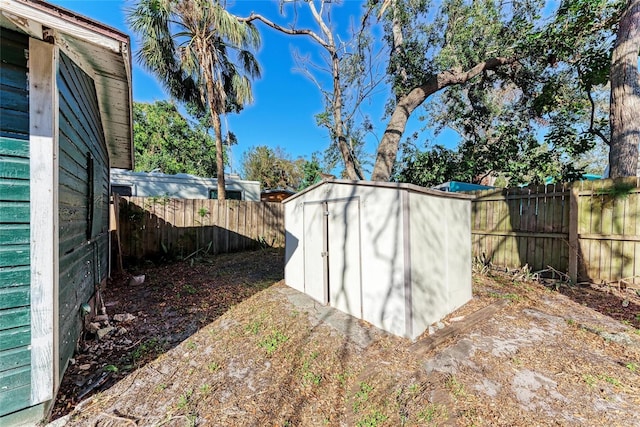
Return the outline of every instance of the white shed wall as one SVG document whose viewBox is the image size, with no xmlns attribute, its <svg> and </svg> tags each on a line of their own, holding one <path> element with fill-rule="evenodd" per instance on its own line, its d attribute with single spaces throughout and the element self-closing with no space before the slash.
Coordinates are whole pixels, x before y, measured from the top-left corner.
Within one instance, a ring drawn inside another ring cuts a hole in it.
<svg viewBox="0 0 640 427">
<path fill-rule="evenodd" d="M 394 334 L 404 335 L 405 331 L 403 273 L 402 219 L 400 193 L 394 189 L 327 183 L 299 196 L 290 202 L 285 203 L 286 250 L 285 281 L 290 286 L 313 297 L 322 302 L 315 286 L 318 282 L 318 270 L 308 271 L 313 276 L 306 279 L 308 283 L 314 283 L 313 289 L 306 289 L 305 284 L 305 259 L 309 254 L 304 255 L 305 237 L 317 240 L 322 228 L 318 226 L 318 222 L 307 220 L 305 229 L 304 204 L 328 201 L 331 214 L 334 218 L 347 215 L 345 209 L 349 203 L 331 202 L 349 200 L 358 201 L 360 214 L 360 259 L 351 256 L 341 261 L 348 265 L 339 267 L 349 277 L 354 277 L 353 270 L 360 268 L 360 283 L 330 283 L 331 294 L 353 299 L 355 294 L 352 287 L 361 286 L 364 291 L 362 295 L 362 317 L 356 313 L 350 313 Z M 340 233 L 329 231 L 330 245 L 335 245 L 335 239 L 339 241 L 345 237 L 343 228 Z M 335 302 L 354 308 L 359 306 L 357 301 L 342 301 Z M 330 272 L 332 277 L 341 276 L 340 272 Z M 354 225 L 351 218 L 346 229 Z M 332 256 L 336 256 L 334 248 Z M 319 264 L 322 259 L 318 256 Z M 352 218 L 353 212 L 348 215 Z M 342 289 L 335 288 L 341 285 Z"/>
<path fill-rule="evenodd" d="M 411 282 L 413 322 L 411 338 L 416 338 L 431 324 L 437 321 L 465 303 L 471 298 L 471 243 L 470 220 L 470 201 L 410 193 L 410 212 Z"/>
<path fill-rule="evenodd" d="M 327 182 L 285 201 L 286 251 L 285 280 L 288 285 L 311 296 L 322 303 L 328 300 L 330 305 L 394 334 L 415 339 L 431 324 L 465 303 L 471 298 L 471 259 L 470 200 L 412 190 L 405 187 Z M 329 289 L 325 287 L 323 261 L 323 202 L 327 202 L 328 215 Z"/>
</svg>

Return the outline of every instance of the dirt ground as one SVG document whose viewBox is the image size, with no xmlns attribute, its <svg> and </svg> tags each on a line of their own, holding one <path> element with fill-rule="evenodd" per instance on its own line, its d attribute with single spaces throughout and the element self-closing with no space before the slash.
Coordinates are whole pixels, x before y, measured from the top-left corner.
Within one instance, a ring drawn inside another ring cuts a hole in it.
<svg viewBox="0 0 640 427">
<path fill-rule="evenodd" d="M 640 426 L 636 411 L 640 406 L 640 298 L 636 291 L 594 287 L 548 286 L 504 273 L 485 271 L 473 274 L 473 300 L 432 328 L 414 343 L 392 335 L 317 303 L 283 284 L 283 252 L 270 250 L 220 256 L 159 266 L 145 265 L 130 273 L 146 275 L 144 284 L 130 284 L 129 275 L 115 280 L 103 291 L 108 318 L 93 327 L 98 333 L 89 333 L 64 378 L 53 413 L 56 425 L 81 426 L 360 426 L 485 425 L 524 426 L 569 425 Z"/>
</svg>

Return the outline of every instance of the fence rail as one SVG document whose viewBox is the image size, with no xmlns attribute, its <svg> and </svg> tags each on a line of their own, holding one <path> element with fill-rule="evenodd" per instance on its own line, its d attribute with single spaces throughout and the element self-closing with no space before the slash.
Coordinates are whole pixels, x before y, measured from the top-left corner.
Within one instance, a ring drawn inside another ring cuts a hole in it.
<svg viewBox="0 0 640 427">
<path fill-rule="evenodd" d="M 640 282 L 640 258 L 640 178 L 630 178 L 615 180 L 584 181 L 575 183 L 513 189 L 479 191 L 473 193 L 476 197 L 472 204 L 472 239 L 474 256 L 488 258 L 493 264 L 511 268 L 518 268 L 527 264 L 534 270 L 542 270 L 551 267 L 562 272 L 566 272 L 575 280 L 585 280 L 596 282 L 626 279 L 632 283 Z"/>
<path fill-rule="evenodd" d="M 138 259 L 160 255 L 171 255 L 184 258 L 199 250 L 215 254 L 245 250 L 265 246 L 280 247 L 284 246 L 284 209 L 280 203 L 257 202 L 230 200 L 186 199 L 130 197 L 114 196 L 114 206 L 119 220 L 117 225 L 121 254 L 126 258 Z"/>
</svg>

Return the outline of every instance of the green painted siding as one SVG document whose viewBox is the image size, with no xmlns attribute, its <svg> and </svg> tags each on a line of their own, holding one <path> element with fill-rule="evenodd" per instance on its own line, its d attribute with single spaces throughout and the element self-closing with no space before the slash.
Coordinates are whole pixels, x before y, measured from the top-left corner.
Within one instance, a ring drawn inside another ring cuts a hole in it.
<svg viewBox="0 0 640 427">
<path fill-rule="evenodd" d="M 29 181 L 30 177 L 29 162 L 29 116 L 27 66 L 28 37 L 5 29 L 0 29 L 0 309 L 0 417 L 29 406 L 31 386 L 30 380 L 31 358 L 30 349 L 30 242 Z"/>
<path fill-rule="evenodd" d="M 95 293 L 96 287 L 108 274 L 108 157 L 93 80 L 78 67 L 65 55 L 61 53 L 58 76 L 59 100 L 59 142 L 60 146 L 59 195 L 60 288 L 58 297 L 59 305 L 60 366 L 62 375 L 69 359 L 73 354 L 78 339 L 82 331 L 81 305 L 90 300 Z"/>
</svg>

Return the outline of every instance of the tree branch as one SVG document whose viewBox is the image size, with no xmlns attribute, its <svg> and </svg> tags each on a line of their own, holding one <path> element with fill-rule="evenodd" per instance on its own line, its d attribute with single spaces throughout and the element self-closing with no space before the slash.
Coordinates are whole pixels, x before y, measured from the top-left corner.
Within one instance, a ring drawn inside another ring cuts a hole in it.
<svg viewBox="0 0 640 427">
<path fill-rule="evenodd" d="M 276 30 L 285 34 L 297 36 L 306 36 L 310 37 L 320 44 L 323 47 L 329 51 L 331 51 L 331 47 L 328 43 L 312 30 L 306 29 L 287 28 L 280 25 L 270 20 L 259 14 L 252 13 L 247 17 L 237 17 L 238 21 L 243 22 L 261 21 L 266 25 Z"/>
<path fill-rule="evenodd" d="M 595 109 L 596 108 L 595 103 L 592 97 L 591 91 L 587 88 L 587 96 L 589 101 L 591 105 L 590 120 L 589 132 L 596 135 L 602 139 L 607 145 L 611 145 L 609 139 L 603 134 L 601 130 L 594 127 L 594 123 Z"/>
</svg>

